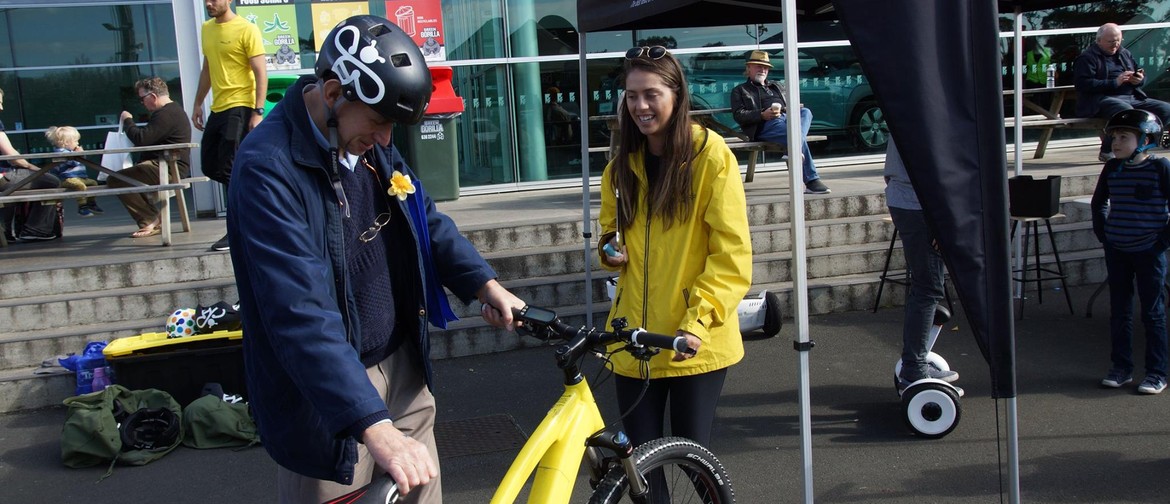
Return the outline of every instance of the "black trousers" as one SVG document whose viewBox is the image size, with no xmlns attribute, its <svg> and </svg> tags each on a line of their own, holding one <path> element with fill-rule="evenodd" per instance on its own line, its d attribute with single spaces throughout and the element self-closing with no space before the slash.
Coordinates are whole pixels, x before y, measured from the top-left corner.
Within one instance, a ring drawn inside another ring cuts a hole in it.
<svg viewBox="0 0 1170 504">
<path fill-rule="evenodd" d="M 630 413 L 622 420 L 625 431 L 635 446 L 663 436 L 666 407 L 669 398 L 671 435 L 685 437 L 707 446 L 710 440 L 717 404 L 727 373 L 725 368 L 719 370 L 691 376 L 651 379 L 645 394 Z M 633 406 L 643 388 L 644 380 L 615 375 L 616 397 L 623 414 Z"/>
<path fill-rule="evenodd" d="M 0 226 L 6 234 L 13 236 L 29 233 L 44 235 L 49 235 L 53 233 L 56 216 L 56 203 L 31 202 L 29 206 L 29 212 L 22 229 L 13 229 L 16 205 L 7 205 L 0 208 Z M 25 187 L 29 189 L 47 189 L 60 187 L 60 179 L 50 174 L 44 174 Z M 27 174 L 29 170 L 19 169 L 14 169 L 0 179 L 0 191 L 4 190 L 10 183 L 10 178 L 22 177 Z"/>
<path fill-rule="evenodd" d="M 255 113 L 252 107 L 234 107 L 220 112 L 212 112 L 207 119 L 204 129 L 201 147 L 202 168 L 203 174 L 211 179 L 224 184 L 225 188 L 229 185 L 234 158 L 239 146 L 249 129 L 251 117 Z"/>
</svg>

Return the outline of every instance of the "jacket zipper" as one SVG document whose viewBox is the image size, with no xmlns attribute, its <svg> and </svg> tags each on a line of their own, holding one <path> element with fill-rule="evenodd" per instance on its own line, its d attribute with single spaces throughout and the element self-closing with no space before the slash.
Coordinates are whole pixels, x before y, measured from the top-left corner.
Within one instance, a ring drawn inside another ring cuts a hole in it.
<svg viewBox="0 0 1170 504">
<path fill-rule="evenodd" d="M 649 211 L 649 203 L 648 199 L 649 191 L 649 187 L 647 187 L 646 209 L 645 232 L 645 237 L 644 241 L 645 245 L 643 263 L 643 285 L 642 308 L 642 322 L 640 327 L 644 328 L 648 326 L 647 314 L 648 304 L 648 285 L 649 281 L 648 268 L 650 260 L 650 246 L 651 218 Z"/>
</svg>

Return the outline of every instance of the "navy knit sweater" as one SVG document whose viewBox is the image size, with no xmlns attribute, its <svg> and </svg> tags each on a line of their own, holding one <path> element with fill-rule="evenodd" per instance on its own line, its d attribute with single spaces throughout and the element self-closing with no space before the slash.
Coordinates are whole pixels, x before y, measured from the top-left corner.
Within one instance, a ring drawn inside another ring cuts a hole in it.
<svg viewBox="0 0 1170 504">
<path fill-rule="evenodd" d="M 378 230 L 376 237 L 368 242 L 362 242 L 359 237 L 372 226 L 379 215 L 392 215 L 388 207 L 385 194 L 375 173 L 359 161 L 359 165 L 353 172 L 343 167 L 339 168 L 342 185 L 349 205 L 350 217 L 342 220 L 346 239 L 346 260 L 348 267 L 348 277 L 354 296 L 359 318 L 361 341 L 361 361 L 368 367 L 378 363 L 391 353 L 396 346 L 392 340 L 396 320 L 394 299 L 389 270 L 388 240 L 394 226 L 386 226 Z M 400 213 L 395 218 L 402 218 Z"/>
<path fill-rule="evenodd" d="M 1094 230 L 1099 240 L 1121 251 L 1134 252 L 1147 250 L 1160 241 L 1163 246 L 1170 241 L 1168 197 L 1170 197 L 1170 160 L 1151 156 L 1142 162 L 1130 165 L 1117 160 L 1107 162 L 1099 178 L 1092 202 Z"/>
</svg>

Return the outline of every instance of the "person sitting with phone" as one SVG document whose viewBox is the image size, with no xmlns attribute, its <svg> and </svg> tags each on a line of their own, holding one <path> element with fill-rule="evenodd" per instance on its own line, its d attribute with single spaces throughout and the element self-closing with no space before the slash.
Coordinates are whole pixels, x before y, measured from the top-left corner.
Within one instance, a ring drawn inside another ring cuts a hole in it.
<svg viewBox="0 0 1170 504">
<path fill-rule="evenodd" d="M 1119 25 L 1107 22 L 1098 29 L 1096 43 L 1085 50 L 1074 61 L 1074 83 L 1077 94 L 1076 114 L 1080 117 L 1097 117 L 1107 119 L 1124 110 L 1139 109 L 1154 113 L 1165 125 L 1170 119 L 1170 103 L 1148 97 L 1141 87 L 1144 83 L 1144 69 L 1138 68 L 1132 54 L 1122 46 L 1123 36 Z M 1110 136 L 1104 136 L 1100 150 L 1099 159 L 1102 163 L 1113 158 Z M 1165 134 L 1160 142 L 1164 148 L 1170 146 Z"/>
</svg>

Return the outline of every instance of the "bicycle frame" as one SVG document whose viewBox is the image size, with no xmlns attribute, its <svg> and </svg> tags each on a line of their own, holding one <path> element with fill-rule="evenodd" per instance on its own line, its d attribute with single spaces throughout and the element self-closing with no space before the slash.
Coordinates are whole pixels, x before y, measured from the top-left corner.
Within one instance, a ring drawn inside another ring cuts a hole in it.
<svg viewBox="0 0 1170 504">
<path fill-rule="evenodd" d="M 528 503 L 568 503 L 586 450 L 586 440 L 605 426 L 587 381 L 583 377 L 575 383 L 565 385 L 565 392 L 549 411 L 520 451 L 502 480 L 490 502 L 496 504 L 514 503 L 531 474 L 535 471 Z"/>
</svg>

